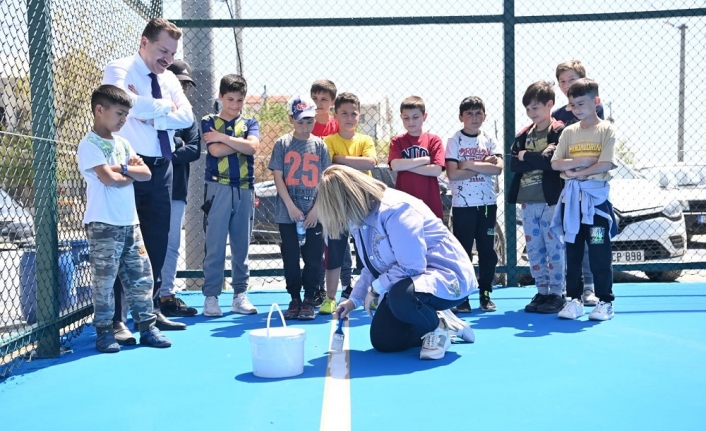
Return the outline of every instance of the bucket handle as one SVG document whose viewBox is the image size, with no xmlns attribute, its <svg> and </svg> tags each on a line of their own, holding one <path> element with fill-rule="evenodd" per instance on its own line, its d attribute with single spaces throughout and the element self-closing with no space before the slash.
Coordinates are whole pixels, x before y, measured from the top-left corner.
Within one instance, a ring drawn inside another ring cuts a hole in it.
<svg viewBox="0 0 706 431">
<path fill-rule="evenodd" d="M 270 323 L 272 314 L 275 308 L 276 308 L 280 316 L 282 323 L 283 327 L 287 327 L 284 317 L 278 304 L 277 303 L 273 303 L 270 308 L 267 319 L 267 331 L 266 329 L 267 338 L 271 337 L 270 336 L 269 332 L 270 328 Z"/>
</svg>

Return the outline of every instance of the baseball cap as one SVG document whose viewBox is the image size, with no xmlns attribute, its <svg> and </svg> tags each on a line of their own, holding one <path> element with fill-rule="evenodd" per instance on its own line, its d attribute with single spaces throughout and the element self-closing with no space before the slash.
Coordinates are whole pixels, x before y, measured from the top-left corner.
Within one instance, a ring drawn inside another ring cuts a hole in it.
<svg viewBox="0 0 706 431">
<path fill-rule="evenodd" d="M 296 95 L 289 99 L 287 103 L 287 110 L 288 114 L 292 116 L 295 121 L 299 120 L 303 118 L 311 118 L 315 117 L 316 113 L 316 105 L 314 101 L 309 97 Z"/>
<path fill-rule="evenodd" d="M 192 78 L 192 72 L 191 68 L 189 64 L 182 60 L 175 59 L 171 65 L 167 69 L 173 72 L 180 81 L 186 81 L 191 83 L 192 85 L 196 86 L 196 85 Z"/>
</svg>

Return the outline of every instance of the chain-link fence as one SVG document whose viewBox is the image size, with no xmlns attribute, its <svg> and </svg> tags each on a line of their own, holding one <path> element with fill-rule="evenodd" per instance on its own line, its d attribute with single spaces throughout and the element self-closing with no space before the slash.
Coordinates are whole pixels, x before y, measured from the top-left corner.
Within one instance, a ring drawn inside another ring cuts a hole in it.
<svg viewBox="0 0 706 431">
<path fill-rule="evenodd" d="M 461 128 L 457 109 L 464 96 L 477 95 L 485 101 L 487 116 L 484 126 L 504 147 L 506 169 L 500 180 L 496 247 L 500 256 L 498 283 L 530 283 L 518 207 L 506 205 L 504 194 L 511 179 L 509 151 L 515 133 L 530 122 L 520 101 L 526 88 L 537 80 L 556 80 L 555 66 L 568 59 L 579 58 L 599 85 L 604 116 L 617 127 L 619 168 L 614 171 L 612 194 L 620 231 L 613 244 L 615 268 L 633 277 L 668 280 L 698 276 L 706 266 L 706 167 L 703 159 L 704 69 L 699 52 L 706 52 L 706 5 L 703 1 L 554 2 L 548 12 L 546 4 L 533 0 L 473 2 L 363 2 L 341 4 L 317 0 L 252 2 L 240 0 L 98 1 L 86 5 L 65 0 L 3 0 L 0 4 L 0 64 L 1 171 L 3 204 L 0 309 L 0 377 L 29 352 L 47 356 L 58 354 L 60 343 L 76 334 L 91 313 L 86 238 L 80 222 L 85 204 L 84 183 L 76 169 L 75 154 L 77 143 L 90 127 L 89 93 L 101 82 L 103 68 L 110 60 L 134 54 L 146 20 L 162 14 L 184 29 L 177 56 L 191 64 L 196 88 L 189 93 L 196 119 L 217 109 L 218 81 L 226 73 L 242 73 L 248 81 L 247 113 L 261 122 L 262 143 L 256 155 L 256 186 L 255 231 L 250 249 L 252 285 L 282 281 L 278 228 L 272 216 L 276 194 L 268 164 L 274 141 L 291 129 L 283 106 L 290 95 L 309 92 L 313 80 L 330 78 L 339 90 L 356 93 L 362 102 L 360 131 L 375 138 L 379 163 L 386 163 L 391 137 L 404 132 L 399 115 L 399 103 L 412 93 L 424 98 L 428 115 L 424 128 L 446 139 Z M 182 287 L 199 288 L 203 255 L 203 159 L 193 163 L 179 264 Z M 450 212 L 450 185 L 442 174 L 440 181 L 446 213 Z M 374 173 L 389 182 L 390 170 L 380 165 Z M 556 107 L 568 102 L 557 85 Z"/>
<path fill-rule="evenodd" d="M 92 305 L 87 241 L 82 221 L 85 205 L 85 183 L 77 169 L 76 154 L 78 142 L 91 127 L 90 94 L 101 82 L 102 70 L 109 60 L 135 53 L 143 26 L 150 17 L 161 13 L 161 8 L 135 1 L 118 2 L 102 1 L 88 5 L 67 1 L 11 1 L 0 1 L 0 118 L 0 226 L 2 230 L 0 242 L 0 379 L 21 361 L 36 357 L 56 356 L 67 341 L 79 334 L 92 313 Z"/>
<path fill-rule="evenodd" d="M 497 229 L 498 283 L 530 283 L 519 207 L 505 206 L 503 193 L 510 181 L 509 150 L 515 133 L 529 122 L 520 99 L 530 83 L 540 80 L 557 81 L 555 66 L 569 59 L 581 59 L 589 76 L 599 82 L 604 117 L 615 124 L 618 135 L 616 150 L 619 159 L 611 189 L 620 231 L 613 244 L 615 268 L 635 277 L 669 281 L 703 268 L 706 237 L 699 237 L 704 215 L 699 207 L 706 199 L 706 171 L 699 164 L 703 149 L 700 140 L 701 125 L 695 120 L 704 109 L 699 51 L 703 47 L 704 2 L 592 2 L 583 6 L 564 1 L 552 6 L 563 14 L 547 14 L 536 1 L 501 1 L 479 4 L 446 2 L 425 5 L 384 2 L 334 6 L 315 1 L 294 3 L 281 1 L 254 3 L 233 0 L 206 2 L 165 2 L 165 15 L 185 29 L 183 56 L 197 69 L 197 80 L 212 89 L 199 88 L 196 116 L 211 109 L 217 98 L 217 78 L 227 73 L 243 73 L 249 82 L 248 112 L 262 122 L 262 144 L 257 156 L 255 244 L 251 249 L 251 269 L 267 278 L 281 276 L 277 245 L 278 235 L 272 211 L 276 193 L 267 166 L 275 139 L 289 131 L 283 104 L 291 94 L 308 92 L 312 82 L 323 77 L 335 82 L 339 90 L 356 93 L 362 100 L 360 131 L 375 138 L 379 162 L 386 163 L 390 138 L 403 132 L 398 105 L 404 97 L 414 94 L 424 97 L 429 115 L 424 128 L 446 139 L 459 129 L 458 104 L 466 95 L 478 95 L 485 101 L 488 117 L 483 127 L 505 144 L 506 168 L 501 180 Z M 440 182 L 447 213 L 451 202 L 448 182 L 442 175 Z M 187 215 L 187 225 L 201 223 L 196 202 Z M 568 101 L 557 85 L 556 108 Z M 387 167 L 379 167 L 378 176 L 390 178 Z M 191 188 L 199 192 L 200 182 Z"/>
</svg>

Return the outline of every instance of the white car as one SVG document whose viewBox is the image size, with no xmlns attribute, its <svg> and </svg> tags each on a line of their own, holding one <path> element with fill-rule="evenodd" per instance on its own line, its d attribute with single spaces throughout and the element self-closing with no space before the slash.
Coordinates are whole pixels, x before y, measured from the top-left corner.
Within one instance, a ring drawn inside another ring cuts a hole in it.
<svg viewBox="0 0 706 431">
<path fill-rule="evenodd" d="M 681 163 L 676 163 L 669 165 L 661 165 L 641 167 L 638 172 L 648 180 L 656 184 L 675 198 L 680 201 L 684 215 L 688 240 L 694 235 L 706 234 L 706 166 Z"/>
<path fill-rule="evenodd" d="M 669 194 L 644 178 L 618 159 L 618 168 L 612 171 L 613 177 L 610 183 L 611 187 L 610 199 L 613 204 L 619 232 L 612 240 L 613 264 L 656 263 L 668 263 L 680 261 L 687 249 L 686 232 L 682 207 L 679 201 Z M 657 270 L 644 272 L 651 281 L 675 281 L 681 274 L 681 270 Z"/>
<path fill-rule="evenodd" d="M 613 264 L 625 267 L 634 264 L 680 262 L 687 250 L 686 233 L 681 203 L 675 198 L 644 178 L 625 164 L 622 160 L 617 159 L 617 168 L 611 171 L 613 177 L 610 183 L 610 198 L 618 225 L 618 235 L 611 239 Z M 675 270 L 658 268 L 644 272 L 651 281 L 675 281 L 681 274 L 681 270 Z M 521 262 L 527 264 L 526 255 L 522 254 Z M 522 217 L 518 204 L 518 220 Z M 529 284 L 524 276 L 522 284 Z"/>
</svg>

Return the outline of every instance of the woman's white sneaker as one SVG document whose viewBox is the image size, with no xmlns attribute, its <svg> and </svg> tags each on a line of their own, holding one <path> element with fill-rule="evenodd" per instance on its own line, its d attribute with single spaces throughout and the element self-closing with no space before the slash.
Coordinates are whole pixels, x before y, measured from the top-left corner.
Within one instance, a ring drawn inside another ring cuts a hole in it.
<svg viewBox="0 0 706 431">
<path fill-rule="evenodd" d="M 589 315 L 589 320 L 604 321 L 612 319 L 614 316 L 614 310 L 611 302 L 600 301 L 596 307 Z"/>
<path fill-rule="evenodd" d="M 577 299 L 573 299 L 567 302 L 562 309 L 558 314 L 558 318 L 574 320 L 584 315 L 585 313 L 583 304 Z"/>
<path fill-rule="evenodd" d="M 449 348 L 451 344 L 450 336 L 447 324 L 443 318 L 440 319 L 439 327 L 435 329 L 435 331 L 425 334 L 422 338 L 423 342 L 420 354 L 420 359 L 442 359 Z"/>
<path fill-rule="evenodd" d="M 472 344 L 475 340 L 475 336 L 473 331 L 469 324 L 455 315 L 449 310 L 441 310 L 436 313 L 440 316 L 438 317 L 445 319 L 447 325 L 452 335 Z"/>
</svg>

